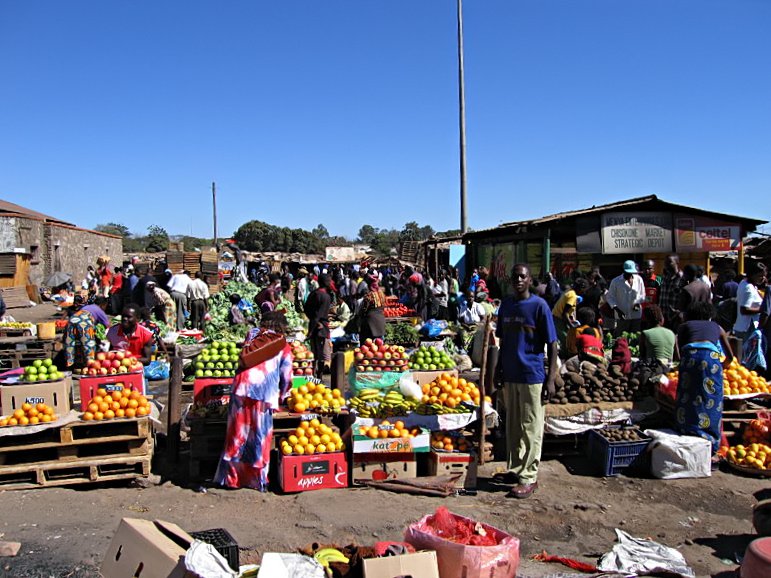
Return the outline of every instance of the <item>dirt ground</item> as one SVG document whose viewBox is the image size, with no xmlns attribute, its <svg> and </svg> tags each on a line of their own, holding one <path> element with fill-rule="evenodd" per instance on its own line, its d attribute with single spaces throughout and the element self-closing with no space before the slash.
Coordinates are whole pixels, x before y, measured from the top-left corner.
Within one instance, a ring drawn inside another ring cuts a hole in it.
<svg viewBox="0 0 771 578">
<path fill-rule="evenodd" d="M 518 501 L 505 498 L 505 488 L 492 484 L 490 477 L 503 463 L 488 464 L 481 469 L 478 496 L 460 496 L 443 499 L 400 495 L 373 489 L 322 490 L 292 495 L 264 494 L 248 490 L 231 491 L 190 485 L 173 471 L 186 469 L 184 461 L 171 470 L 160 443 L 153 470 L 160 473 L 147 488 L 132 484 L 0 492 L 0 540 L 22 542 L 18 557 L 0 559 L 0 577 L 97 577 L 103 555 L 122 517 L 158 518 L 175 522 L 190 531 L 225 527 L 240 544 L 242 562 L 258 560 L 267 551 L 290 551 L 314 541 L 367 544 L 382 540 L 400 540 L 407 525 L 444 504 L 452 511 L 492 524 L 521 539 L 521 576 L 536 577 L 567 570 L 561 566 L 533 561 L 529 557 L 542 551 L 592 562 L 611 549 L 615 541 L 614 527 L 679 549 L 698 576 L 731 576 L 754 534 L 750 516 L 758 494 L 771 491 L 770 481 L 717 472 L 709 479 L 664 481 L 635 477 L 598 478 L 590 471 L 583 456 L 547 457 L 541 467 L 540 489 L 530 500 Z M 34 320 L 55 312 L 33 307 L 16 318 Z"/>
<path fill-rule="evenodd" d="M 545 576 L 565 569 L 528 559 L 541 550 L 590 562 L 613 547 L 616 527 L 639 537 L 648 537 L 681 551 L 698 576 L 730 576 L 753 534 L 751 515 L 755 493 L 768 488 L 769 482 L 718 472 L 710 479 L 666 481 L 622 477 L 605 479 L 590 475 L 581 456 L 544 461 L 539 490 L 530 500 L 516 501 L 505 498 L 505 489 L 491 484 L 489 477 L 499 463 L 484 466 L 478 496 L 460 496 L 443 499 L 400 495 L 372 489 L 322 490 L 291 495 L 263 494 L 248 490 L 201 489 L 170 480 L 143 489 L 133 484 L 0 492 L 0 539 L 23 543 L 18 557 L 0 559 L 0 576 L 99 576 L 98 567 L 121 517 L 159 518 L 172 521 L 191 531 L 226 527 L 240 544 L 242 564 L 268 551 L 289 551 L 315 541 L 366 544 L 382 540 L 399 540 L 408 524 L 444 504 L 452 511 L 492 524 L 521 539 L 521 576 Z"/>
</svg>

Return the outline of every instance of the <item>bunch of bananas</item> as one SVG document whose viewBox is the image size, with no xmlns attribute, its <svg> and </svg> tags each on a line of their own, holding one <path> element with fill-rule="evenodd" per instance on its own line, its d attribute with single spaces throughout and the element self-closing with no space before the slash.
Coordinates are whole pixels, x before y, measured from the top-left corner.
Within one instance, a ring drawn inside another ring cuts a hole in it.
<svg viewBox="0 0 771 578">
<path fill-rule="evenodd" d="M 314 559 L 323 566 L 327 575 L 332 577 L 332 571 L 330 567 L 330 563 L 334 562 L 346 564 L 350 562 L 349 558 L 344 555 L 341 551 L 335 548 L 324 548 L 314 553 Z"/>
<path fill-rule="evenodd" d="M 419 415 L 431 415 L 454 414 L 469 413 L 471 410 L 467 407 L 463 405 L 451 408 L 439 403 L 428 404 L 424 403 L 420 403 L 415 410 Z"/>
<path fill-rule="evenodd" d="M 367 418 L 386 418 L 390 417 L 403 416 L 417 409 L 418 405 L 417 401 L 405 397 L 398 390 L 393 390 L 386 392 L 376 389 L 371 388 L 362 390 L 354 397 L 348 400 L 348 405 L 355 410 L 359 416 Z"/>
<path fill-rule="evenodd" d="M 29 329 L 33 327 L 33 324 L 28 322 L 9 322 L 0 322 L 0 328 L 19 329 Z"/>
</svg>

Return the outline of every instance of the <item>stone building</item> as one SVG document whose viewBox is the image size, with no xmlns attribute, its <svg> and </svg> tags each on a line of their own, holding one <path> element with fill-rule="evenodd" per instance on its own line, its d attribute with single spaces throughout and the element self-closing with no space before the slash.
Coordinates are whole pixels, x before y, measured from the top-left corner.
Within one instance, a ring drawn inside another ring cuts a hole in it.
<svg viewBox="0 0 771 578">
<path fill-rule="evenodd" d="M 120 265 L 122 261 L 122 237 L 77 227 L 73 224 L 0 199 L 0 286 L 42 285 L 51 274 L 61 271 L 72 274 L 76 286 L 85 277 L 87 266 L 96 264 L 97 256 L 108 255 L 113 264 Z"/>
</svg>

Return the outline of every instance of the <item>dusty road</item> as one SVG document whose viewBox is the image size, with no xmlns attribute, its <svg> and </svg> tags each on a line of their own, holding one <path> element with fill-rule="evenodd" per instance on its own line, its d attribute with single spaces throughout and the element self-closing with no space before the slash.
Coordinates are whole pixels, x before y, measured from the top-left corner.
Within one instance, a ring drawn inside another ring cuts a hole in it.
<svg viewBox="0 0 771 578">
<path fill-rule="evenodd" d="M 21 541 L 23 547 L 18 558 L 0 558 L 0 576 L 98 576 L 99 564 L 121 517 L 161 518 L 172 521 L 191 531 L 225 526 L 240 544 L 242 560 L 256 560 L 266 551 L 288 551 L 314 541 L 367 544 L 384 539 L 400 539 L 406 525 L 443 504 L 454 511 L 493 524 L 522 539 L 521 576 L 545 576 L 562 568 L 528 560 L 539 551 L 593 561 L 613 546 L 614 527 L 679 548 L 699 576 L 720 576 L 736 567 L 731 561 L 741 555 L 752 536 L 751 513 L 755 493 L 770 486 L 768 482 L 718 472 L 712 479 L 669 481 L 630 478 L 598 479 L 581 471 L 581 458 L 545 461 L 540 490 L 530 501 L 513 501 L 481 478 L 483 490 L 478 495 L 437 499 L 393 494 L 371 489 L 325 490 L 292 495 L 261 494 L 253 491 L 210 489 L 204 493 L 169 482 L 143 489 L 136 487 L 93 487 L 89 489 L 52 489 L 0 492 L 0 532 L 5 540 Z M 490 473 L 495 464 L 484 469 Z"/>
</svg>

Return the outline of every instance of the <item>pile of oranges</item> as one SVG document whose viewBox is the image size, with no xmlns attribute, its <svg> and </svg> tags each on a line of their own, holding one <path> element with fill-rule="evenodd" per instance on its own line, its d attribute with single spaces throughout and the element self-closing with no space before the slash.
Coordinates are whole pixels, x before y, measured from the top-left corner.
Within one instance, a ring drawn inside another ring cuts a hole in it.
<svg viewBox="0 0 771 578">
<path fill-rule="evenodd" d="M 743 438 L 745 444 L 762 443 L 771 443 L 771 440 L 769 424 L 770 422 L 764 419 L 754 419 L 749 422 L 745 428 Z"/>
<path fill-rule="evenodd" d="M 338 413 L 341 407 L 345 406 L 345 401 L 340 390 L 327 388 L 324 384 L 317 384 L 309 382 L 293 390 L 287 400 L 287 404 L 290 410 L 300 413 L 307 411 L 322 413 Z"/>
<path fill-rule="evenodd" d="M 21 407 L 13 412 L 13 414 L 7 417 L 0 418 L 0 427 L 13 426 L 29 426 L 52 422 L 56 420 L 57 416 L 54 412 L 53 408 L 43 403 L 32 404 L 28 403 L 24 403 Z"/>
<path fill-rule="evenodd" d="M 317 453 L 328 453 L 345 450 L 345 446 L 338 432 L 324 424 L 320 423 L 318 419 L 313 419 L 301 423 L 291 435 L 281 441 L 281 451 L 283 455 L 309 455 Z"/>
<path fill-rule="evenodd" d="M 431 434 L 431 446 L 433 449 L 451 452 L 459 451 L 460 452 L 468 452 L 471 448 L 471 446 L 464 436 L 460 435 L 456 436 L 446 434 L 447 432 L 438 431 Z"/>
<path fill-rule="evenodd" d="M 758 393 L 767 393 L 771 392 L 771 388 L 766 380 L 755 372 L 749 370 L 734 359 L 727 370 L 724 370 L 724 395 L 734 395 Z"/>
<path fill-rule="evenodd" d="M 481 395 L 479 389 L 475 384 L 464 379 L 448 373 L 443 373 L 438 378 L 431 382 L 422 386 L 422 391 L 423 395 L 421 401 L 424 404 L 439 404 L 451 408 L 455 408 L 463 402 L 470 402 L 479 406 Z M 487 403 L 492 403 L 491 398 L 487 397 L 485 399 Z"/>
<path fill-rule="evenodd" d="M 120 418 L 132 418 L 150 415 L 150 405 L 146 397 L 137 392 L 123 387 L 109 392 L 102 388 L 98 389 L 93 397 L 89 402 L 86 410 L 81 417 L 83 421 L 99 421 Z"/>
<path fill-rule="evenodd" d="M 367 426 L 359 426 L 359 435 L 374 439 L 401 438 L 413 438 L 421 433 L 420 428 L 407 429 L 403 421 L 397 421 L 392 424 L 387 420 L 383 420 L 379 425 Z"/>
</svg>

